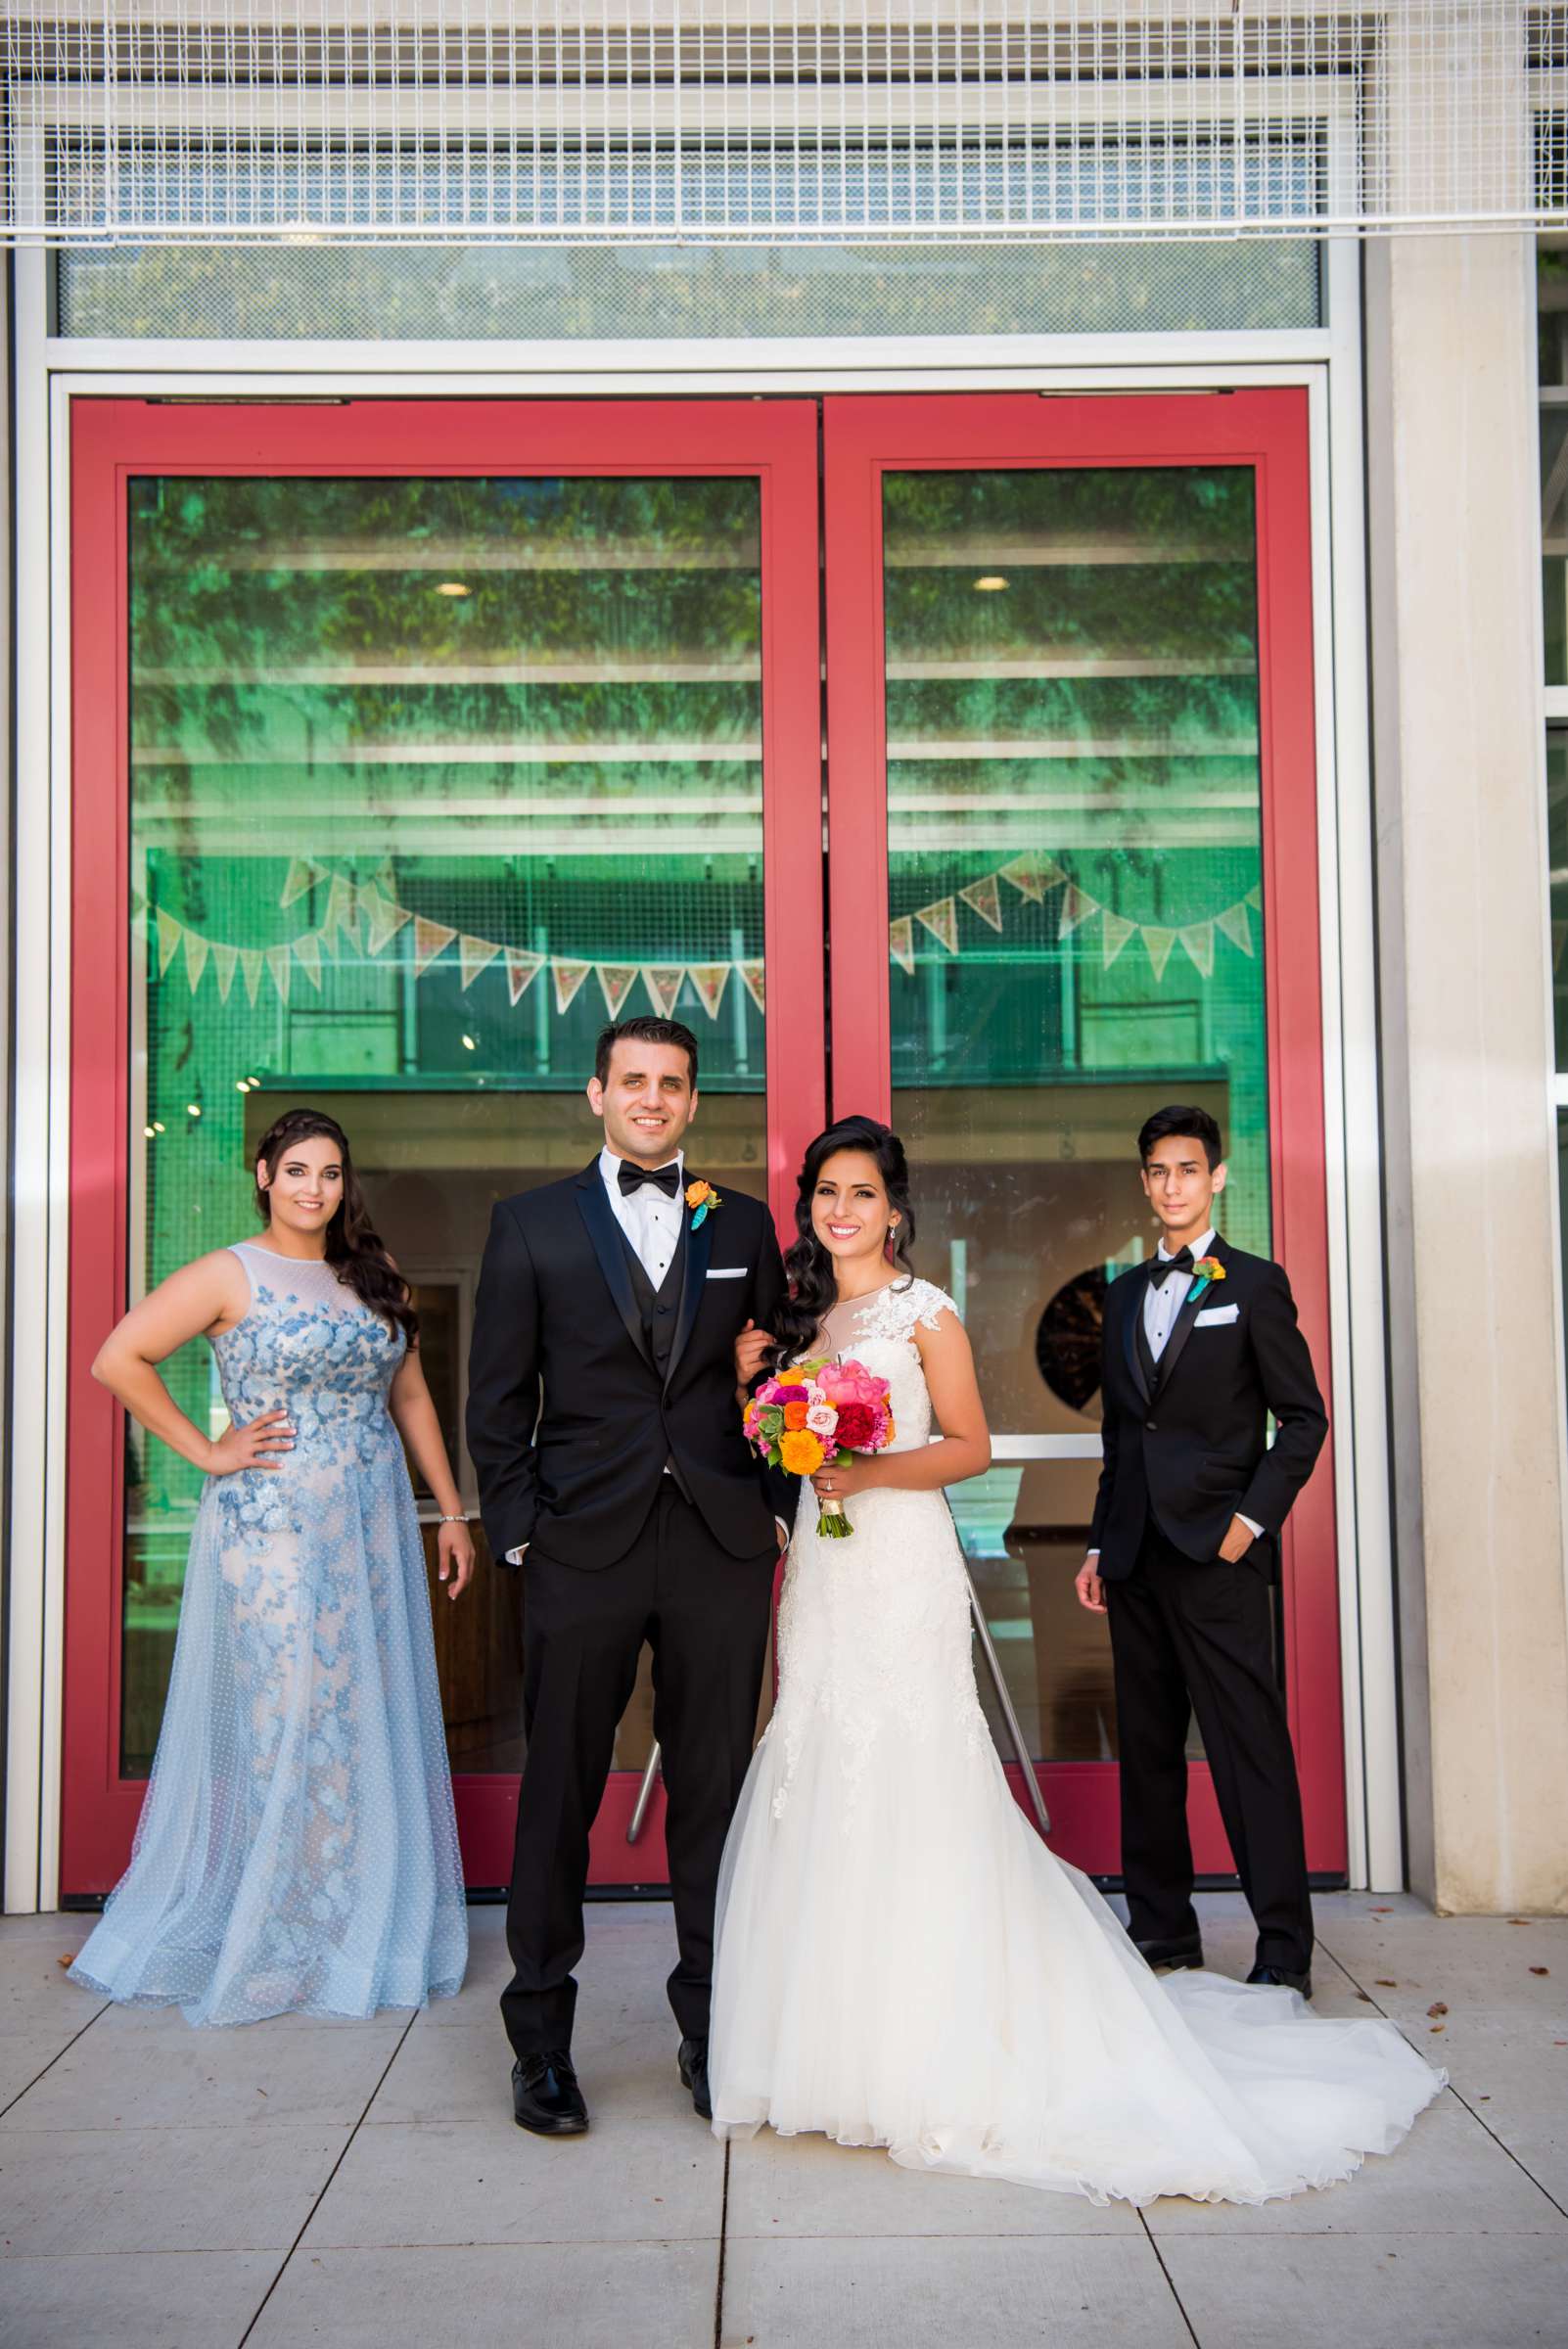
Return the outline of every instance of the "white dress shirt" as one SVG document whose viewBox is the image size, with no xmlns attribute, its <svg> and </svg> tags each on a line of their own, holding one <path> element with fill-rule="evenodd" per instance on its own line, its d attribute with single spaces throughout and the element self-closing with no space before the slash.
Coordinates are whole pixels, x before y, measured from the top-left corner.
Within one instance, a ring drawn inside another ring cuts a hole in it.
<svg viewBox="0 0 1568 2349">
<path fill-rule="evenodd" d="M 634 1192 L 622 1191 L 619 1176 L 623 1160 L 607 1146 L 601 1152 L 599 1162 L 601 1175 L 615 1218 L 655 1289 L 661 1287 L 680 1239 L 683 1215 L 683 1153 L 678 1152 L 672 1162 L 678 1178 L 672 1198 L 653 1184 L 642 1184 Z"/>
<path fill-rule="evenodd" d="M 1151 1279 L 1146 1285 L 1143 1309 L 1144 1330 L 1153 1359 L 1157 1361 L 1161 1359 L 1175 1322 L 1191 1287 L 1194 1273 L 1186 1269 L 1168 1273 L 1157 1286 Z M 1190 1246 L 1194 1264 L 1210 1252 L 1217 1235 L 1212 1227 Z M 1162 1239 L 1157 1250 L 1157 1261 L 1169 1262 L 1178 1252 L 1168 1249 Z"/>
<path fill-rule="evenodd" d="M 1163 1355 L 1176 1320 L 1191 1287 L 1195 1273 L 1179 1269 L 1167 1274 L 1159 1284 L 1147 1281 L 1143 1303 L 1143 1325 L 1151 1355 L 1157 1363 Z M 1194 1265 L 1211 1252 L 1217 1235 L 1213 1226 L 1190 1245 Z M 1263 1536 L 1263 1526 L 1240 1512 L 1235 1512 L 1257 1540 Z M 1168 1249 L 1162 1239 L 1157 1248 L 1157 1259 L 1169 1262 L 1178 1251 Z M 1086 1553 L 1092 1558 L 1099 1554 L 1096 1549 Z"/>
</svg>

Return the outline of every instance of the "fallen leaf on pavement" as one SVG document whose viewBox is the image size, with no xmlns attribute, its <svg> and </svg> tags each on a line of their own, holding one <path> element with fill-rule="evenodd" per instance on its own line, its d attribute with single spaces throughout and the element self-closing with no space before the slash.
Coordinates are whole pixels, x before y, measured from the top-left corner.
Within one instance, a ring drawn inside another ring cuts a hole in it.
<svg viewBox="0 0 1568 2349">
<path fill-rule="evenodd" d="M 1449 2011 L 1448 2005 L 1442 2002 L 1436 2002 L 1427 2008 L 1428 2017 L 1438 2017 L 1447 2015 Z"/>
<path fill-rule="evenodd" d="M 1549 1974 L 1549 1968 L 1544 1965 L 1532 1965 L 1529 1970 L 1533 1976 L 1545 1976 Z"/>
<path fill-rule="evenodd" d="M 1398 1986 L 1397 1982 L 1390 1978 L 1375 1978 L 1376 1986 L 1393 1988 Z"/>
<path fill-rule="evenodd" d="M 59 1957 L 57 1962 L 64 1969 L 68 1969 L 75 1962 L 75 1952 Z"/>
</svg>

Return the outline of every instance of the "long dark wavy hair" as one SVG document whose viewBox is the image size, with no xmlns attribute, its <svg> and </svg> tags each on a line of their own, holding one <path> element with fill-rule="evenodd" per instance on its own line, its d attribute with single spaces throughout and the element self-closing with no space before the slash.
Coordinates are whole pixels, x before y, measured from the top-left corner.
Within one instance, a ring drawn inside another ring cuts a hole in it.
<svg viewBox="0 0 1568 2349">
<path fill-rule="evenodd" d="M 324 1138 L 335 1146 L 343 1169 L 343 1198 L 326 1229 L 326 1261 L 366 1307 L 402 1330 L 410 1347 L 417 1342 L 418 1320 L 408 1285 L 390 1261 L 384 1243 L 373 1229 L 345 1130 L 327 1114 L 300 1107 L 287 1111 L 269 1128 L 257 1146 L 256 1161 L 265 1165 L 269 1182 L 289 1151 L 307 1139 Z M 255 1206 L 263 1225 L 271 1222 L 269 1195 L 258 1179 L 255 1185 Z"/>
<path fill-rule="evenodd" d="M 786 1361 L 808 1351 L 825 1315 L 838 1299 L 832 1258 L 815 1235 L 812 1219 L 813 1196 L 823 1165 L 838 1152 L 856 1151 L 874 1159 L 892 1208 L 899 1218 L 891 1234 L 890 1259 L 908 1279 L 915 1277 L 908 1251 L 916 1234 L 905 1153 L 899 1137 L 888 1126 L 856 1114 L 834 1123 L 808 1145 L 802 1164 L 796 1206 L 797 1238 L 786 1255 L 785 1267 L 789 1282 L 789 1300 L 774 1313 L 775 1361 Z"/>
</svg>

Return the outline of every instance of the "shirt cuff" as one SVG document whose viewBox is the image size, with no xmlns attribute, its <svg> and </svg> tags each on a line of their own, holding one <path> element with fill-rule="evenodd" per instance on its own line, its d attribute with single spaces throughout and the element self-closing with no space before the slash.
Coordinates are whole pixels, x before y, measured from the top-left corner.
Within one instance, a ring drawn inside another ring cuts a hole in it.
<svg viewBox="0 0 1568 2349">
<path fill-rule="evenodd" d="M 780 1516 L 775 1515 L 774 1521 L 777 1532 L 783 1544 L 787 1546 L 791 1537 L 791 1529 Z"/>
<path fill-rule="evenodd" d="M 1255 1540 L 1263 1538 L 1266 1530 L 1264 1526 L 1238 1511 L 1234 1513 L 1240 1517 L 1240 1521 L 1249 1528 Z"/>
<path fill-rule="evenodd" d="M 1090 1547 L 1085 1554 L 1085 1561 L 1097 1559 L 1101 1553 L 1098 1547 Z"/>
<path fill-rule="evenodd" d="M 505 1561 L 509 1564 L 516 1566 L 521 1565 L 524 1561 L 526 1550 L 529 1545 L 526 1543 L 509 1549 L 505 1554 Z"/>
</svg>

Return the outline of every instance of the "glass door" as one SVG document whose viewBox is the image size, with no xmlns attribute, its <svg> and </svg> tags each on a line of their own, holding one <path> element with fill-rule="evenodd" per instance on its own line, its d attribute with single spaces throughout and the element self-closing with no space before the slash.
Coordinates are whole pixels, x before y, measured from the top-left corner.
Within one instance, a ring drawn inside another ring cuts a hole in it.
<svg viewBox="0 0 1568 2349">
<path fill-rule="evenodd" d="M 1328 1385 L 1305 393 L 1272 391 L 1204 397 L 831 399 L 825 403 L 833 1110 L 889 1116 L 907 1143 L 915 1178 L 920 1268 L 952 1292 L 968 1322 L 996 1441 L 993 1469 L 951 1497 L 973 1578 L 1062 1854 L 1099 1873 L 1117 1870 L 1116 1726 L 1106 1627 L 1075 1602 L 1099 1465 L 1098 1324 L 1107 1282 L 1154 1245 L 1135 1172 L 1137 1127 L 1163 1101 L 1201 1102 L 1221 1120 L 1231 1163 L 1223 1228 L 1238 1244 L 1287 1262 L 1323 1386 Z M 1278 1624 L 1315 1869 L 1344 1867 L 1331 1462 L 1325 1460 L 1291 1521 Z M 1231 1863 L 1194 1731 L 1192 1824 L 1199 1869 L 1228 1874 Z"/>
<path fill-rule="evenodd" d="M 632 1009 L 679 1015 L 700 1035 L 702 1103 L 691 1155 L 702 1174 L 790 1207 L 793 1165 L 823 1113 L 820 956 L 821 897 L 816 407 L 811 403 L 371 403 L 246 410 L 110 401 L 78 404 L 73 442 L 75 990 L 65 1890 L 102 1892 L 123 1867 L 162 1712 L 200 1475 L 126 1423 L 85 1369 L 123 1306 L 198 1253 L 254 1231 L 250 1174 L 260 1133 L 296 1101 L 327 1108 L 347 1129 L 378 1227 L 417 1291 L 427 1372 L 456 1459 L 474 1283 L 493 1200 L 582 1166 L 600 1139 L 582 1092 L 600 1024 Z M 453 1608 L 432 1581 L 438 1662 L 469 1883 L 506 1882 L 521 1759 L 521 1582 L 482 1554 L 474 1590 Z M 598 1880 L 659 1882 L 666 1872 L 657 1797 L 633 1848 L 625 1835 L 652 1742 L 650 1688 L 640 1683 L 622 1728 L 593 1856 Z M 198 1342 L 166 1365 L 170 1387 L 198 1423 L 224 1419 L 208 1347 Z M 791 1026 L 767 1019 L 769 967 L 787 941 Z"/>
</svg>

